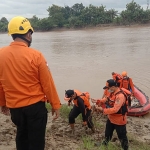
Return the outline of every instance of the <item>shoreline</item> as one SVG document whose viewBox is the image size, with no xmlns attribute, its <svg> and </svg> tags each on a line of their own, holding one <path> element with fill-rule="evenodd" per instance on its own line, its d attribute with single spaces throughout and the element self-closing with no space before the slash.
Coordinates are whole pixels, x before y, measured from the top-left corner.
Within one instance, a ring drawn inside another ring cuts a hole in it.
<svg viewBox="0 0 150 150">
<path fill-rule="evenodd" d="M 34 31 L 38 33 L 40 32 L 44 32 L 42 33 L 47 32 L 55 32 L 70 31 L 76 31 L 83 30 L 81 31 L 88 30 L 99 30 L 108 29 L 123 28 L 137 28 L 150 27 L 150 23 L 146 23 L 148 24 L 138 24 L 124 25 L 119 25 L 107 24 L 103 24 L 95 26 L 88 26 L 80 28 L 64 28 L 66 27 L 59 28 L 55 28 L 48 31 Z"/>
<path fill-rule="evenodd" d="M 137 24 L 125 25 L 121 25 L 107 24 L 102 24 L 95 26 L 90 26 L 75 28 L 68 28 L 64 27 L 60 28 L 54 28 L 50 30 L 46 31 L 34 31 L 38 33 L 39 32 L 44 32 L 42 33 L 47 32 L 51 32 L 56 31 L 54 32 L 65 31 L 74 31 L 83 30 L 87 30 L 100 29 L 98 30 L 102 29 L 106 29 L 121 28 L 137 28 L 146 27 L 150 27 L 150 23 L 145 23 L 147 24 Z M 7 34 L 7 32 L 0 32 L 0 34 Z"/>
</svg>

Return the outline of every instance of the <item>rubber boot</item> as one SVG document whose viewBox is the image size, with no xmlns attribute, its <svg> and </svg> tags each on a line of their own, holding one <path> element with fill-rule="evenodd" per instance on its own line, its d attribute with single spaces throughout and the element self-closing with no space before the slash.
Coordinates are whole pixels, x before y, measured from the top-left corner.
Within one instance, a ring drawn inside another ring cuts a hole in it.
<svg viewBox="0 0 150 150">
<path fill-rule="evenodd" d="M 70 124 L 71 129 L 71 131 L 72 129 L 71 134 L 74 135 L 74 129 L 75 131 L 74 126 L 74 124 Z"/>
</svg>

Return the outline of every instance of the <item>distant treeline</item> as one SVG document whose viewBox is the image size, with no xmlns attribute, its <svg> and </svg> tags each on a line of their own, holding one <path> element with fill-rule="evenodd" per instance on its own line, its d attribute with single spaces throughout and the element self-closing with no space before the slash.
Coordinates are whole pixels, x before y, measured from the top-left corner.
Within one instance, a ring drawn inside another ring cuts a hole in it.
<svg viewBox="0 0 150 150">
<path fill-rule="evenodd" d="M 147 8 L 145 11 L 139 4 L 137 4 L 134 0 L 132 1 L 126 5 L 126 9 L 119 13 L 115 9 L 111 9 L 107 10 L 105 6 L 101 5 L 102 6 L 95 6 L 91 4 L 90 5 L 86 7 L 81 3 L 81 4 L 77 3 L 72 6 L 73 7 L 65 6 L 63 7 L 55 5 L 54 4 L 47 9 L 48 13 L 49 13 L 47 18 L 43 18 L 41 19 L 34 15 L 32 18 L 27 18 L 30 20 L 33 27 L 35 31 L 48 31 L 55 28 L 63 28 L 61 27 L 70 28 L 74 28 L 91 27 L 105 24 L 122 25 L 127 25 L 136 24 L 138 23 L 145 24 L 150 22 L 150 9 Z M 6 32 L 7 30 L 8 20 L 4 17 L 0 19 L 0 32 Z"/>
</svg>

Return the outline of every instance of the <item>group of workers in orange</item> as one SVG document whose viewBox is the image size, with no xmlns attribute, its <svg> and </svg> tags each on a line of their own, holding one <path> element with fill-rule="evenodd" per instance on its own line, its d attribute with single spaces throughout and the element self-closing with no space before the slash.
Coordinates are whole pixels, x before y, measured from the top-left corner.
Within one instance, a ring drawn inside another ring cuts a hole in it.
<svg viewBox="0 0 150 150">
<path fill-rule="evenodd" d="M 126 129 L 127 117 L 128 105 L 131 105 L 131 96 L 134 96 L 134 86 L 131 78 L 128 77 L 126 71 L 123 71 L 121 76 L 119 73 L 112 72 L 112 79 L 107 80 L 106 85 L 103 89 L 104 89 L 104 93 L 101 99 L 91 99 L 92 103 L 95 103 L 95 109 L 103 114 L 108 116 L 108 119 L 106 123 L 105 134 L 105 139 L 102 144 L 107 145 L 110 140 L 111 140 L 113 133 L 114 130 L 116 130 L 119 139 L 121 143 L 121 145 L 124 150 L 128 150 L 128 139 L 126 133 L 127 133 Z M 74 127 L 75 119 L 81 112 L 83 120 L 83 125 L 88 125 L 88 127 L 93 131 L 91 132 L 95 132 L 94 125 L 92 121 L 91 111 L 91 106 L 89 101 L 89 97 L 87 96 L 83 93 L 77 90 L 67 90 L 65 93 L 65 97 L 64 99 L 68 101 L 68 104 L 73 101 L 74 105 L 69 115 L 69 122 L 72 130 L 74 131 Z"/>
<path fill-rule="evenodd" d="M 34 31 L 28 19 L 21 16 L 18 16 L 11 19 L 8 25 L 8 31 L 14 41 L 8 46 L 4 47 L 0 49 L 0 112 L 6 115 L 11 115 L 11 121 L 15 124 L 17 129 L 16 138 L 16 150 L 44 150 L 45 144 L 45 133 L 47 121 L 47 110 L 45 106 L 45 102 L 49 102 L 52 107 L 52 115 L 56 114 L 55 115 L 54 119 L 57 119 L 59 116 L 59 110 L 61 105 L 53 79 L 47 63 L 43 55 L 38 51 L 30 47 L 32 40 L 32 35 Z M 126 118 L 127 106 L 126 102 L 127 96 L 123 89 L 129 90 L 134 97 L 134 88 L 133 84 L 132 79 L 128 77 L 126 72 L 123 72 L 121 77 L 119 74 L 112 72 L 113 79 L 107 80 L 103 97 L 99 100 L 92 99 L 92 102 L 97 104 L 96 109 L 101 112 L 108 116 L 105 133 L 105 141 L 102 143 L 106 145 L 111 140 L 114 128 L 116 130 L 119 138 L 123 149 L 128 150 L 128 140 L 126 134 Z M 92 132 L 96 132 L 92 120 L 91 112 L 92 110 L 91 105 L 89 99 L 89 93 L 83 93 L 77 90 L 66 90 L 65 93 L 65 98 L 69 104 L 73 101 L 74 105 L 69 115 L 69 123 L 71 127 L 72 131 L 74 131 L 75 118 L 81 113 L 83 121 L 83 126 L 88 126 Z M 101 107 L 101 103 L 105 103 L 107 107 Z"/>
</svg>

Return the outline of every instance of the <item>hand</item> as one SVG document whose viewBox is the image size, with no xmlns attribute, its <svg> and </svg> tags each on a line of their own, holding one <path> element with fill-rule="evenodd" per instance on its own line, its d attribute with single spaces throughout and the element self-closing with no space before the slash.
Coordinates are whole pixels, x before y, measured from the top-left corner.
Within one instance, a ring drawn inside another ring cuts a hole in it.
<svg viewBox="0 0 150 150">
<path fill-rule="evenodd" d="M 59 116 L 59 109 L 52 109 L 52 117 L 55 113 L 55 115 L 53 119 L 54 120 L 56 120 Z"/>
<path fill-rule="evenodd" d="M 68 102 L 68 106 L 73 106 L 73 103 L 72 102 Z"/>
<path fill-rule="evenodd" d="M 82 124 L 82 126 L 86 126 L 87 124 L 87 122 L 85 120 Z"/>
<path fill-rule="evenodd" d="M 1 113 L 3 113 L 3 114 L 8 116 L 9 114 L 10 116 L 10 111 L 8 107 L 4 106 L 1 106 Z"/>
<path fill-rule="evenodd" d="M 96 110 L 102 113 L 103 113 L 103 108 L 98 106 L 96 106 Z"/>
</svg>

